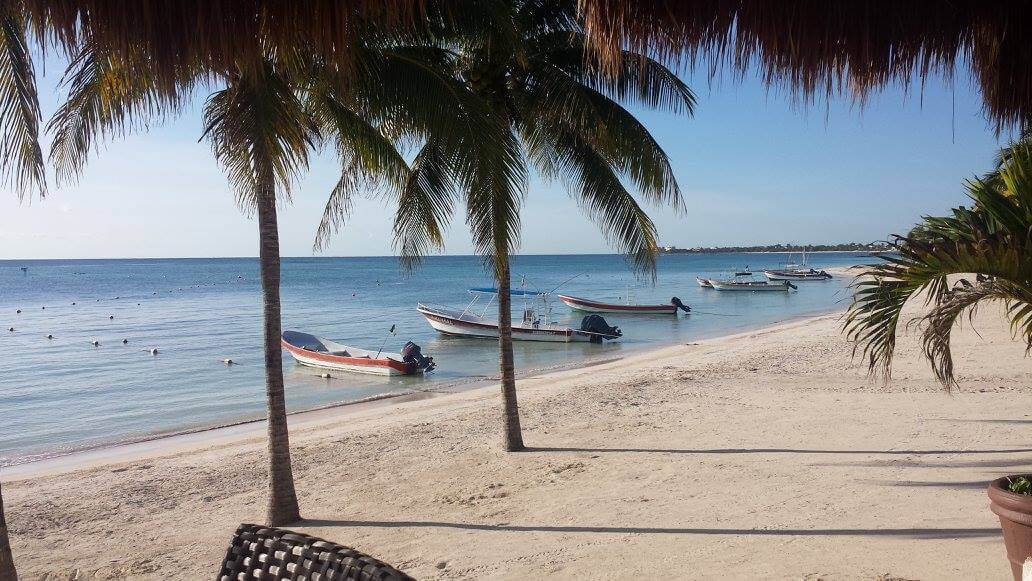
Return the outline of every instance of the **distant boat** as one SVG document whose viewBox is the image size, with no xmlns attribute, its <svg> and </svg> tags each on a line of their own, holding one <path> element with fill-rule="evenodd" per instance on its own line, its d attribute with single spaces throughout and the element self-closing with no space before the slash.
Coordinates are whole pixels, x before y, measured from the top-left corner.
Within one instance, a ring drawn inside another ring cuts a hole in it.
<svg viewBox="0 0 1032 581">
<path fill-rule="evenodd" d="M 726 280 L 718 280 L 708 279 L 715 290 L 722 291 L 768 292 L 786 292 L 797 287 L 788 281 L 767 282 L 769 281 L 748 281 Z"/>
<path fill-rule="evenodd" d="M 587 312 L 602 313 L 645 314 L 672 314 L 676 315 L 679 309 L 690 314 L 690 308 L 682 303 L 677 297 L 671 298 L 670 304 L 646 305 L 616 304 L 603 302 L 565 295 L 557 295 L 560 300 L 573 309 Z"/>
<path fill-rule="evenodd" d="M 27 273 L 28 269 L 28 267 L 20 267 L 20 269 L 23 273 Z"/>
<path fill-rule="evenodd" d="M 422 355 L 418 346 L 411 342 L 407 343 L 401 353 L 391 353 L 366 350 L 345 345 L 309 334 L 295 331 L 284 331 L 281 340 L 282 345 L 298 363 L 308 366 L 328 369 L 389 376 L 418 374 L 431 371 L 436 367 L 432 357 L 426 357 Z"/>
<path fill-rule="evenodd" d="M 811 280 L 829 280 L 833 278 L 832 275 L 823 270 L 819 271 L 811 268 L 806 269 L 786 269 L 764 270 L 763 273 L 766 278 L 771 281 Z"/>
<path fill-rule="evenodd" d="M 802 258 L 800 264 L 785 264 L 783 269 L 771 269 L 763 271 L 764 276 L 769 280 L 773 281 L 796 280 L 829 280 L 833 278 L 832 275 L 823 270 L 817 270 L 807 265 L 807 254 L 804 248 L 802 254 Z"/>
<path fill-rule="evenodd" d="M 701 288 L 713 288 L 713 286 L 709 279 L 704 278 L 700 277 L 696 277 L 697 282 Z"/>
</svg>

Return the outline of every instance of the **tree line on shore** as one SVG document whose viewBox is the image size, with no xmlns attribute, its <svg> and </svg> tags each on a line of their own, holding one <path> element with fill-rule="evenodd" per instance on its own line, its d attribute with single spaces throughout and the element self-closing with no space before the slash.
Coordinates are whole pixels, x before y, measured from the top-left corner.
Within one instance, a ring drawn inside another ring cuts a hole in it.
<svg viewBox="0 0 1032 581">
<path fill-rule="evenodd" d="M 809 244 L 805 245 L 787 244 L 758 245 L 748 246 L 695 247 L 689 248 L 679 248 L 675 246 L 665 246 L 660 249 L 663 254 L 699 254 L 745 252 L 820 252 L 838 251 L 845 252 L 884 252 L 893 251 L 891 243 L 878 241 L 869 243 L 853 242 L 834 244 Z"/>
</svg>

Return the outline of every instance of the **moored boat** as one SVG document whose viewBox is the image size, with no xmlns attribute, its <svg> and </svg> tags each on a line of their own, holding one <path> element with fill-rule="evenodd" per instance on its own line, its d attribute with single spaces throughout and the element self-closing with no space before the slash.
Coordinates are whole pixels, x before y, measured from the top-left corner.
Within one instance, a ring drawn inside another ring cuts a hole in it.
<svg viewBox="0 0 1032 581">
<path fill-rule="evenodd" d="M 823 270 L 819 271 L 811 268 L 805 269 L 786 269 L 764 270 L 763 273 L 768 280 L 775 281 L 804 280 L 829 280 L 833 278 L 832 275 Z"/>
<path fill-rule="evenodd" d="M 713 288 L 712 284 L 709 279 L 704 278 L 700 277 L 696 277 L 697 282 L 701 288 Z"/>
<path fill-rule="evenodd" d="M 565 304 L 574 309 L 587 312 L 600 313 L 645 314 L 677 314 L 678 309 L 690 314 L 690 308 L 682 303 L 678 297 L 672 297 L 669 304 L 647 305 L 640 305 L 608 303 L 561 294 L 557 297 Z"/>
<path fill-rule="evenodd" d="M 345 345 L 306 333 L 295 331 L 284 331 L 281 338 L 282 345 L 298 363 L 309 366 L 344 371 L 381 375 L 410 375 L 432 371 L 435 366 L 432 357 L 426 357 L 422 355 L 418 346 L 411 342 L 406 343 L 401 354 L 367 350 Z"/>
<path fill-rule="evenodd" d="M 592 314 L 584 318 L 581 329 L 577 329 L 544 321 L 534 317 L 532 311 L 526 311 L 523 320 L 512 322 L 512 339 L 523 341 L 560 342 L 592 342 L 601 343 L 603 339 L 615 339 L 623 335 L 618 327 L 609 327 L 601 317 Z M 443 334 L 457 336 L 481 338 L 499 338 L 498 322 L 471 312 L 469 308 L 461 312 L 446 308 L 419 304 L 417 309 L 434 329 Z"/>
<path fill-rule="evenodd" d="M 715 280 L 711 279 L 709 281 L 715 290 L 722 291 L 770 292 L 787 292 L 792 289 L 796 288 L 790 281 L 778 281 L 774 282 L 762 281 Z"/>
</svg>

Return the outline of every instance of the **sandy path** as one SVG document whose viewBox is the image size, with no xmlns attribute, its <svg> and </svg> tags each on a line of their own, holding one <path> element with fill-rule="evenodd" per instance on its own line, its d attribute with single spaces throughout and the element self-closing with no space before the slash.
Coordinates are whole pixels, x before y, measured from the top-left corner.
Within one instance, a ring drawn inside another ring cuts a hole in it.
<svg viewBox="0 0 1032 581">
<path fill-rule="evenodd" d="M 997 475 L 1032 470 L 1032 365 L 995 311 L 987 308 L 979 318 L 980 337 L 966 330 L 955 338 L 962 391 L 949 397 L 937 389 L 912 340 L 904 341 L 891 384 L 868 381 L 851 361 L 834 315 L 732 337 L 673 347 L 620 362 L 542 376 L 520 382 L 528 453 L 499 452 L 495 387 L 388 407 L 338 413 L 296 426 L 293 433 L 298 489 L 307 522 L 294 528 L 360 548 L 426 579 L 624 578 L 635 573 L 657 578 L 1007 579 L 1008 573 L 997 521 L 987 508 L 984 485 Z M 130 577 L 135 579 L 212 578 L 235 524 L 263 518 L 264 454 L 261 439 L 249 433 L 206 448 L 4 483 L 16 561 L 25 579 Z"/>
</svg>

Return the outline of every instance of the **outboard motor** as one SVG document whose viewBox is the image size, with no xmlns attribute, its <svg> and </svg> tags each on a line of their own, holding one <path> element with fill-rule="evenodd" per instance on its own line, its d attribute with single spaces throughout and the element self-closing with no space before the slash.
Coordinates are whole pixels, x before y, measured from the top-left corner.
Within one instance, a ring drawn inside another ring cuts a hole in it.
<svg viewBox="0 0 1032 581">
<path fill-rule="evenodd" d="M 682 303 L 682 301 L 676 296 L 671 298 L 670 303 L 679 309 L 682 310 L 686 313 L 690 313 L 691 311 L 690 307 Z"/>
<path fill-rule="evenodd" d="M 614 339 L 623 335 L 618 327 L 611 327 L 602 316 L 595 314 L 591 314 L 583 317 L 580 330 L 593 333 L 590 337 L 591 343 L 602 343 L 604 339 Z"/>
<path fill-rule="evenodd" d="M 431 357 L 422 355 L 420 346 L 410 341 L 402 347 L 401 353 L 404 362 L 414 365 L 425 373 L 432 372 L 436 365 Z"/>
</svg>

